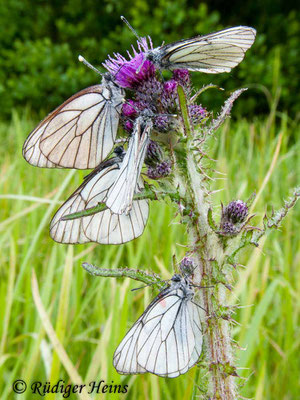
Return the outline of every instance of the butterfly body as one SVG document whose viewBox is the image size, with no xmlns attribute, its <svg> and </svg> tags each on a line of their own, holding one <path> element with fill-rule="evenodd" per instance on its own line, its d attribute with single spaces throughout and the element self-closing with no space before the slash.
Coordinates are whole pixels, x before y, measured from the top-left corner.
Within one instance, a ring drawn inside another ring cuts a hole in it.
<svg viewBox="0 0 300 400">
<path fill-rule="evenodd" d="M 137 183 L 141 172 L 150 138 L 151 131 L 153 126 L 152 119 L 152 113 L 147 112 L 136 119 L 134 125 L 132 135 L 129 140 L 129 143 L 127 151 L 114 184 L 109 191 L 107 197 L 106 204 L 115 214 L 128 214 L 132 207 L 134 193 L 141 191 L 137 187 Z"/>
</svg>

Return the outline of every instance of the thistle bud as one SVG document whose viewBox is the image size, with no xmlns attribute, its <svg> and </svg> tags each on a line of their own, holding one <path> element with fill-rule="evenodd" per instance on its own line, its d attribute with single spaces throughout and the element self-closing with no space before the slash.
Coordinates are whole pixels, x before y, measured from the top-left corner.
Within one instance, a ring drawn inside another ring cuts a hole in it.
<svg viewBox="0 0 300 400">
<path fill-rule="evenodd" d="M 163 152 L 161 148 L 158 143 L 152 140 L 151 139 L 148 145 L 145 161 L 146 164 L 150 166 L 156 165 L 160 163 L 162 163 L 161 162 L 163 158 Z"/>
<path fill-rule="evenodd" d="M 234 224 L 239 223 L 241 223 L 245 221 L 248 215 L 248 208 L 246 203 L 240 200 L 236 200 L 229 203 L 225 208 L 223 213 L 225 218 L 229 221 L 230 221 Z"/>
<path fill-rule="evenodd" d="M 173 72 L 173 79 L 179 84 L 185 88 L 189 88 L 190 84 L 190 78 L 189 71 L 185 69 L 175 69 Z"/>
<path fill-rule="evenodd" d="M 166 176 L 170 175 L 171 171 L 172 171 L 171 164 L 169 161 L 164 161 L 154 166 L 149 166 L 147 171 L 147 175 L 150 179 L 154 179 L 154 180 L 166 177 Z"/>
<path fill-rule="evenodd" d="M 193 125 L 197 125 L 207 116 L 207 112 L 201 105 L 193 104 L 194 105 L 189 105 L 188 107 L 190 119 Z"/>
<path fill-rule="evenodd" d="M 240 231 L 241 225 L 246 219 L 248 215 L 248 209 L 247 204 L 240 200 L 230 202 L 225 208 L 222 208 L 222 213 L 220 225 L 220 234 L 224 236 L 233 236 L 237 235 Z"/>
<path fill-rule="evenodd" d="M 193 274 L 195 267 L 194 259 L 186 256 L 181 261 L 179 265 L 180 270 L 183 275 L 185 275 L 189 276 Z"/>
<path fill-rule="evenodd" d="M 234 236 L 238 234 L 239 232 L 239 231 L 235 225 L 235 224 L 229 221 L 226 221 L 221 224 L 221 230 L 220 234 L 223 236 Z"/>
<path fill-rule="evenodd" d="M 169 119 L 167 115 L 158 115 L 154 120 L 154 127 L 157 131 L 162 132 L 167 132 L 169 129 L 170 124 Z"/>
</svg>

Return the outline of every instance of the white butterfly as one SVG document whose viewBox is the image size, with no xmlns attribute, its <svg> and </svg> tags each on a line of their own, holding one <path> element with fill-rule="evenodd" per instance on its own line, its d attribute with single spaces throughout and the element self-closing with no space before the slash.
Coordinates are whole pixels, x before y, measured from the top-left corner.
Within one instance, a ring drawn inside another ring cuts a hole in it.
<svg viewBox="0 0 300 400">
<path fill-rule="evenodd" d="M 90 174 L 87 176 L 82 184 L 61 207 L 54 216 L 50 225 L 50 235 L 56 242 L 73 244 L 76 243 L 97 242 L 103 244 L 118 244 L 125 243 L 134 239 L 142 234 L 148 219 L 149 207 L 147 200 L 139 200 L 133 201 L 131 212 L 127 215 L 121 215 L 115 214 L 108 209 L 99 212 L 92 215 L 80 217 L 68 220 L 62 219 L 68 215 L 93 208 L 99 204 L 104 202 L 110 189 L 118 176 L 120 165 L 124 156 L 116 151 L 117 157 L 112 158 L 101 164 Z M 142 190 L 143 186 L 143 182 L 140 178 L 137 184 L 137 189 Z"/>
<path fill-rule="evenodd" d="M 116 85 L 108 74 L 103 76 L 101 84 L 89 87 L 75 94 L 46 117 L 30 134 L 23 145 L 23 157 L 31 164 L 35 166 L 52 168 L 59 167 L 65 168 L 88 169 L 94 168 L 102 162 L 112 150 L 116 137 L 120 114 L 125 95 L 123 89 Z"/>
<path fill-rule="evenodd" d="M 176 273 L 172 278 L 169 287 L 163 289 L 151 303 L 125 336 L 114 353 L 113 364 L 117 371 L 122 374 L 136 374 L 149 372 L 160 376 L 173 378 L 185 373 L 196 364 L 201 354 L 203 337 L 202 336 L 200 307 L 193 301 L 194 295 L 194 290 L 188 279 Z"/>
<path fill-rule="evenodd" d="M 132 135 L 130 139 L 127 151 L 117 176 L 113 184 L 107 194 L 107 199 L 105 202 L 107 206 L 113 213 L 120 214 L 128 214 L 132 207 L 134 193 L 141 191 L 137 186 L 138 181 L 144 161 L 147 149 L 149 143 L 152 126 L 151 116 L 139 116 L 135 121 Z"/>
<path fill-rule="evenodd" d="M 217 73 L 228 72 L 242 61 L 246 52 L 252 45 L 255 39 L 256 34 L 256 30 L 250 27 L 243 26 L 239 26 L 202 36 L 196 36 L 192 38 L 182 40 L 150 50 L 146 48 L 142 40 L 140 40 L 141 46 L 145 49 L 146 59 L 152 61 L 157 68 L 170 70 L 179 69 L 185 69 L 207 73 Z"/>
</svg>

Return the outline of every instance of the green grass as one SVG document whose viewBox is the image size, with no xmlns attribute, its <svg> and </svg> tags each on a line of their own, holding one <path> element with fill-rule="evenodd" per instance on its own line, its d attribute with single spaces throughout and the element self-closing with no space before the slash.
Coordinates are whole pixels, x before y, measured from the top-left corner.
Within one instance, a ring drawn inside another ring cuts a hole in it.
<svg viewBox="0 0 300 400">
<path fill-rule="evenodd" d="M 24 162 L 21 153 L 23 141 L 35 123 L 27 116 L 20 118 L 14 114 L 11 125 L 0 125 L 0 183 L 1 187 L 0 208 L 0 311 L 1 316 L 0 335 L 0 400 L 16 398 L 21 399 L 39 398 L 29 393 L 17 396 L 12 393 L 11 386 L 16 379 L 23 379 L 29 385 L 36 380 L 54 382 L 63 378 L 66 383 L 82 381 L 88 383 L 93 380 L 129 384 L 128 395 L 103 395 L 98 398 L 163 399 L 191 399 L 197 367 L 177 379 L 164 379 L 149 375 L 123 377 L 117 374 L 112 365 L 112 355 L 118 343 L 155 294 L 150 288 L 134 292 L 129 289 L 139 285 L 127 279 L 99 278 L 90 276 L 80 266 L 84 260 L 103 267 L 131 266 L 152 270 L 167 278 L 172 274 L 171 261 L 172 255 L 183 256 L 186 237 L 185 228 L 173 219 L 175 210 L 171 205 L 152 203 L 149 221 L 142 237 L 123 246 L 86 245 L 68 246 L 54 243 L 47 234 L 51 216 L 63 200 L 80 184 L 84 173 L 77 171 L 37 169 Z M 258 399 L 299 399 L 299 307 L 298 294 L 300 289 L 299 204 L 287 217 L 280 231 L 273 232 L 262 242 L 260 248 L 248 248 L 239 259 L 244 266 L 233 272 L 235 286 L 229 301 L 239 306 L 235 318 L 239 324 L 233 325 L 234 338 L 241 348 L 237 347 L 237 362 L 243 383 L 242 396 Z M 213 184 L 214 189 L 226 188 L 214 197 L 215 212 L 220 211 L 220 201 L 227 202 L 235 198 L 247 199 L 254 190 L 260 192 L 255 209 L 256 216 L 252 223 L 259 223 L 267 207 L 280 207 L 299 177 L 299 147 L 291 138 L 299 137 L 299 133 L 286 115 L 280 115 L 275 122 L 272 117 L 251 123 L 244 120 L 236 122 L 229 121 L 218 133 L 218 140 L 212 140 L 212 157 L 218 159 L 217 170 L 227 174 L 227 178 L 220 174 Z M 32 291 L 34 284 L 33 271 L 37 276 L 41 303 L 35 287 L 35 304 Z M 282 140 L 278 158 L 273 159 L 280 132 Z M 63 346 L 52 345 L 56 335 Z M 49 394 L 44 399 L 54 399 L 55 395 Z"/>
</svg>

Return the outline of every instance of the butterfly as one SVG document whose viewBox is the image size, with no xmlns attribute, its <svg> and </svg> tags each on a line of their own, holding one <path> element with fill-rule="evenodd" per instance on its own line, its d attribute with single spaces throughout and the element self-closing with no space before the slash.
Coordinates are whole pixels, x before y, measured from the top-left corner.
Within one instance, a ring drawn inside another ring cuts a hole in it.
<svg viewBox="0 0 300 400">
<path fill-rule="evenodd" d="M 123 148 L 115 148 L 116 156 L 109 159 L 102 163 L 93 171 L 87 176 L 82 184 L 66 201 L 56 213 L 53 218 L 50 225 L 50 235 L 56 242 L 72 244 L 78 243 L 97 242 L 103 244 L 121 244 L 133 240 L 142 234 L 148 219 L 149 207 L 147 200 L 137 200 L 133 201 L 131 210 L 127 215 L 123 214 L 121 215 L 115 214 L 109 209 L 105 209 L 91 215 L 70 219 L 63 219 L 68 215 L 93 208 L 100 203 L 104 203 L 110 189 L 113 185 L 119 173 L 121 165 L 125 155 Z M 140 192 L 144 187 L 141 177 L 137 182 L 136 187 Z"/>
<path fill-rule="evenodd" d="M 144 51 L 145 58 L 152 62 L 159 69 L 165 69 L 169 70 L 180 69 L 185 69 L 207 73 L 219 73 L 228 72 L 242 61 L 246 52 L 252 45 L 255 39 L 256 31 L 254 28 L 243 26 L 234 27 L 205 35 L 199 35 L 192 38 L 182 40 L 158 47 L 153 49 L 150 37 L 150 50 L 146 38 L 141 38 L 123 15 L 121 18 L 127 25 L 137 38 L 140 46 Z"/>
<path fill-rule="evenodd" d="M 120 214 L 124 213 L 127 215 L 130 211 L 132 207 L 134 193 L 141 191 L 137 186 L 137 182 L 139 178 L 144 161 L 150 138 L 152 124 L 151 115 L 144 114 L 136 118 L 134 125 L 132 134 L 129 140 L 128 148 L 115 181 L 107 193 L 107 199 L 105 202 L 107 206 L 113 213 Z"/>
<path fill-rule="evenodd" d="M 200 307 L 194 301 L 194 288 L 188 278 L 176 273 L 170 280 L 170 285 L 161 291 L 154 299 L 135 323 L 125 336 L 115 351 L 113 358 L 113 365 L 120 374 L 140 374 L 148 372 L 164 377 L 173 378 L 185 373 L 197 363 L 201 354 L 203 337 L 202 333 Z"/>
<path fill-rule="evenodd" d="M 38 167 L 59 168 L 91 169 L 97 167 L 110 153 L 115 142 L 121 109 L 125 95 L 124 90 L 117 85 L 109 74 L 104 74 L 100 85 L 95 85 L 84 89 L 74 95 L 52 112 L 30 133 L 23 146 L 23 157 L 31 164 Z"/>
</svg>

